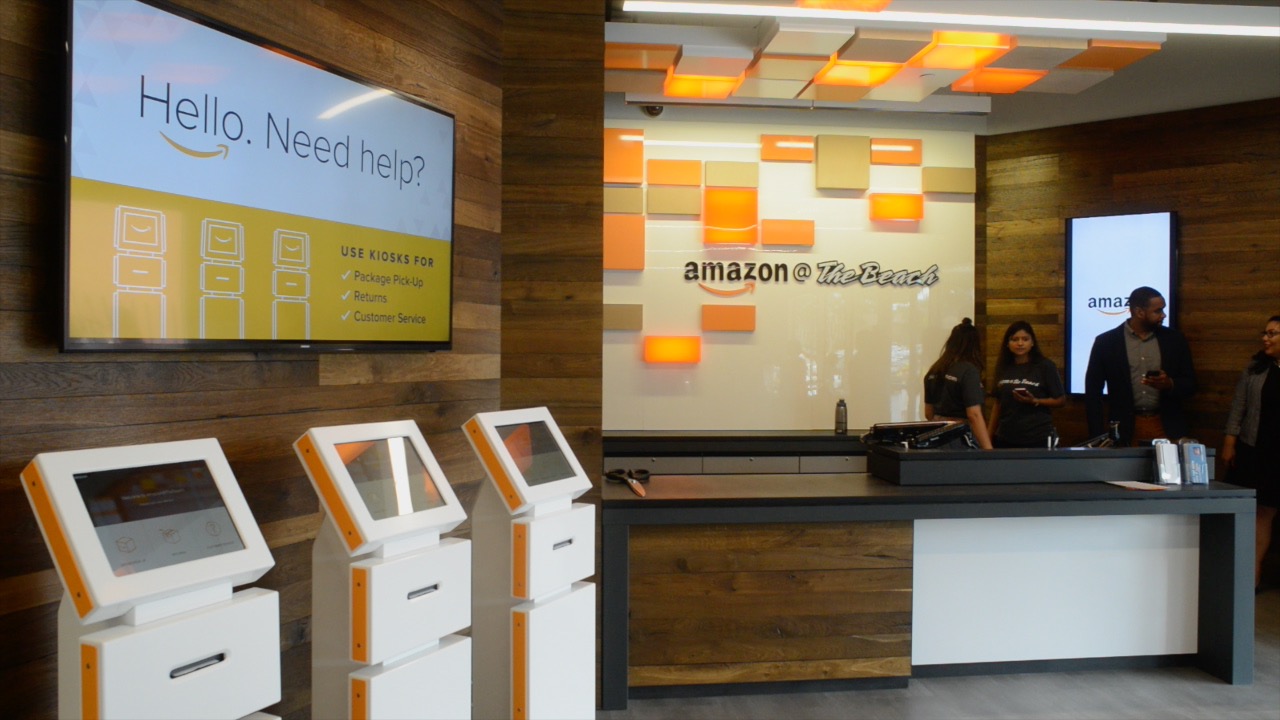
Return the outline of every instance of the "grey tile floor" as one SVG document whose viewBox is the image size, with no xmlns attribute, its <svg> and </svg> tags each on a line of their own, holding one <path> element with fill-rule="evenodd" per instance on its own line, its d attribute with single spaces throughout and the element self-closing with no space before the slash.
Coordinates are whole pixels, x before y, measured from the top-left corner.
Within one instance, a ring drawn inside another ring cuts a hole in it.
<svg viewBox="0 0 1280 720">
<path fill-rule="evenodd" d="M 691 720 L 811 720 L 842 719 L 873 720 L 1196 720 L 1280 720 L 1280 589 L 1273 588 L 1256 596 L 1255 679 L 1251 686 L 1233 686 L 1192 668 L 1084 671 L 947 678 L 912 679 L 906 689 L 727 696 L 672 699 L 631 699 L 626 710 L 597 712 L 598 720 L 648 720 L 677 718 Z"/>
</svg>

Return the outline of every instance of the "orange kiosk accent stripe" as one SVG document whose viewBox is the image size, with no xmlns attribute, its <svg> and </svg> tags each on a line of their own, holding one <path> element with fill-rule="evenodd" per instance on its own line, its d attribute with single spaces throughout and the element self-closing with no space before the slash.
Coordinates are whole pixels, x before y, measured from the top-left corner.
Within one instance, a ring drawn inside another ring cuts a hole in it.
<svg viewBox="0 0 1280 720">
<path fill-rule="evenodd" d="M 303 455 L 303 459 L 320 492 L 321 497 L 349 550 L 353 551 L 364 543 L 364 538 L 356 526 L 348 508 L 342 500 L 332 478 L 325 468 L 311 438 L 305 434 L 296 443 Z"/>
<path fill-rule="evenodd" d="M 476 449 L 484 466 L 498 487 L 503 499 L 510 511 L 514 512 L 521 505 L 520 496 L 475 419 L 473 418 L 465 423 L 464 427 L 473 439 Z"/>
<path fill-rule="evenodd" d="M 528 713 L 528 684 L 527 680 L 528 662 L 527 614 L 513 610 L 512 617 L 512 669 L 512 720 L 526 720 Z"/>
<path fill-rule="evenodd" d="M 100 705 L 98 662 L 98 647 L 82 643 L 80 647 L 81 693 L 81 715 L 84 720 L 97 720 L 100 716 Z"/>
<path fill-rule="evenodd" d="M 45 534 L 56 565 L 78 614 L 82 618 L 92 611 L 95 607 L 64 531 L 53 508 L 44 480 L 34 462 L 28 464 L 20 474 L 21 479 L 27 489 L 39 523 Z"/>
<path fill-rule="evenodd" d="M 350 598 L 351 596 L 351 657 L 354 662 L 367 663 L 369 655 L 369 600 L 370 594 L 368 573 L 368 568 L 352 568 Z"/>
<path fill-rule="evenodd" d="M 513 535 L 513 579 L 512 592 L 513 596 L 520 598 L 527 599 L 528 544 L 528 525 L 523 523 L 516 523 L 512 525 Z"/>
<path fill-rule="evenodd" d="M 351 720 L 368 720 L 369 715 L 368 688 L 368 683 L 365 679 L 352 678 L 350 688 L 350 716 Z"/>
</svg>

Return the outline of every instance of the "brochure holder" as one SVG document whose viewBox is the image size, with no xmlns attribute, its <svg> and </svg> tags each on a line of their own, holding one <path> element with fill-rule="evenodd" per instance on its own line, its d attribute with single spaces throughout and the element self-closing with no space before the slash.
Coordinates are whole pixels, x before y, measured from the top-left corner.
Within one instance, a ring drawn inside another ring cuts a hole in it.
<svg viewBox="0 0 1280 720">
<path fill-rule="evenodd" d="M 471 639 L 457 634 L 471 625 L 471 542 L 439 537 L 465 520 L 465 513 L 415 422 L 405 421 L 313 428 L 293 444 L 327 515 L 313 544 L 312 633 L 312 712 L 316 718 L 453 719 L 471 717 Z"/>
<path fill-rule="evenodd" d="M 62 718 L 140 719 L 274 717 L 257 711 L 280 701 L 279 605 L 277 592 L 254 587 L 233 593 L 233 587 L 257 581 L 275 563 L 216 439 L 205 439 L 133 446 L 37 454 L 20 476 L 65 591 L 58 615 L 58 715 Z"/>
<path fill-rule="evenodd" d="M 475 655 L 473 673 L 495 681 L 475 688 L 474 705 L 476 717 L 527 720 L 565 720 L 595 718 L 595 584 L 582 581 L 595 573 L 595 507 L 571 502 L 592 486 L 546 407 L 477 414 L 463 427 L 491 482 L 481 487 L 472 515 L 472 534 L 475 550 L 473 598 Z"/>
</svg>

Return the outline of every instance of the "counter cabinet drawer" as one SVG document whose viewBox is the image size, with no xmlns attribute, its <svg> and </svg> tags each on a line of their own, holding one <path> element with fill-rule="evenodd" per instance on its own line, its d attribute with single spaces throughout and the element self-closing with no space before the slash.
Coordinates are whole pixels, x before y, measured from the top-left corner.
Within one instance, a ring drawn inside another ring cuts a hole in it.
<svg viewBox="0 0 1280 720">
<path fill-rule="evenodd" d="M 792 474 L 800 472 L 800 458 L 796 456 L 708 456 L 703 458 L 703 474 Z"/>
<path fill-rule="evenodd" d="M 703 458 L 699 456 L 679 456 L 665 457 L 643 456 L 619 456 L 604 458 L 604 467 L 605 471 L 622 468 L 627 470 L 642 469 L 649 470 L 651 474 L 668 475 L 694 475 L 703 473 Z"/>
<path fill-rule="evenodd" d="M 867 459 L 865 455 L 834 455 L 830 456 L 800 456 L 800 473 L 866 473 Z"/>
</svg>

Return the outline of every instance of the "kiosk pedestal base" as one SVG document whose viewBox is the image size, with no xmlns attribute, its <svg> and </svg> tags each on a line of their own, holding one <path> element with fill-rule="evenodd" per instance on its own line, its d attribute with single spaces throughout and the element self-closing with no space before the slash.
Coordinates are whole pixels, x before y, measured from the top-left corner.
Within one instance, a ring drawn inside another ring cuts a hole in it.
<svg viewBox="0 0 1280 720">
<path fill-rule="evenodd" d="M 278 593 L 251 587 L 223 602 L 140 625 L 128 625 L 119 619 L 82 626 L 70 599 L 65 597 L 59 611 L 59 717 L 134 720 L 185 718 L 238 718 L 280 701 L 279 628 Z"/>
</svg>

